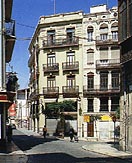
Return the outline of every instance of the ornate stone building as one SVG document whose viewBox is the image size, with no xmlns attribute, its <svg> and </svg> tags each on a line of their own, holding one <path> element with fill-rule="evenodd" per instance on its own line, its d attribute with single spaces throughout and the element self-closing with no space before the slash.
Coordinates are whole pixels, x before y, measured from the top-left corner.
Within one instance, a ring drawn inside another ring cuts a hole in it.
<svg viewBox="0 0 132 163">
<path fill-rule="evenodd" d="M 35 130 L 39 131 L 45 123 L 44 115 L 41 114 L 41 106 L 46 107 L 46 104 L 54 102 L 59 102 L 72 99 L 76 104 L 76 112 L 67 114 L 74 114 L 74 122 L 69 121 L 77 132 L 79 137 L 85 137 L 103 139 L 109 139 L 113 138 L 113 134 L 114 124 L 111 119 L 110 114 L 115 112 L 119 106 L 120 86 L 120 59 L 118 41 L 118 18 L 117 7 L 108 10 L 106 5 L 100 5 L 98 6 L 94 6 L 90 8 L 90 13 L 84 14 L 82 11 L 70 13 L 52 15 L 48 16 L 41 16 L 32 40 L 29 47 L 30 55 L 29 61 L 30 75 L 30 91 L 31 89 L 30 100 L 33 111 L 32 112 L 32 117 Z M 47 120 L 48 127 L 51 128 L 52 125 L 55 129 L 55 121 L 52 122 Z"/>
</svg>

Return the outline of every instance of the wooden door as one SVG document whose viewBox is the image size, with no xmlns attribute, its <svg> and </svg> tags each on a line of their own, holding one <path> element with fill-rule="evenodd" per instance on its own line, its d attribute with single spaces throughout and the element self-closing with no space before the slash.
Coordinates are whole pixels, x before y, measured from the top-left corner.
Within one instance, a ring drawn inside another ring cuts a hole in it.
<svg viewBox="0 0 132 163">
<path fill-rule="evenodd" d="M 94 123 L 92 122 L 88 122 L 87 125 L 87 137 L 94 137 Z"/>
</svg>

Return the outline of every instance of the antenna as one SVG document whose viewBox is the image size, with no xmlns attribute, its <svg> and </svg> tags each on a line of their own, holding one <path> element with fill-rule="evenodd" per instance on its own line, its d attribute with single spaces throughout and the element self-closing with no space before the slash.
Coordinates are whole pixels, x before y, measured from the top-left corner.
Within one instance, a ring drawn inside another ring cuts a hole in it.
<svg viewBox="0 0 132 163">
<path fill-rule="evenodd" d="M 106 0 L 106 4 L 108 8 L 108 0 Z"/>
<path fill-rule="evenodd" d="M 54 14 L 56 14 L 56 0 L 54 0 Z"/>
</svg>

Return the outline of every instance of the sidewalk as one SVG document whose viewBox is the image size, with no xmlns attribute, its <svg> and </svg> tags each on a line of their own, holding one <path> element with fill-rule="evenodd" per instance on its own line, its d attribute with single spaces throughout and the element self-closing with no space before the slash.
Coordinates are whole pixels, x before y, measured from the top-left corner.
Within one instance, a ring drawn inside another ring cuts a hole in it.
<svg viewBox="0 0 132 163">
<path fill-rule="evenodd" d="M 23 152 L 24 151 L 21 151 L 12 141 L 11 143 L 8 143 L 4 146 L 0 146 L 0 163 L 23 163 L 27 162 L 28 158 Z"/>
<path fill-rule="evenodd" d="M 93 142 L 88 145 L 85 145 L 81 147 L 85 150 L 86 150 L 94 152 L 105 155 L 113 157 L 118 157 L 122 158 L 127 157 L 132 157 L 132 153 L 128 152 L 121 151 L 119 150 L 115 147 L 114 148 L 114 144 L 110 144 L 106 142 Z"/>
</svg>

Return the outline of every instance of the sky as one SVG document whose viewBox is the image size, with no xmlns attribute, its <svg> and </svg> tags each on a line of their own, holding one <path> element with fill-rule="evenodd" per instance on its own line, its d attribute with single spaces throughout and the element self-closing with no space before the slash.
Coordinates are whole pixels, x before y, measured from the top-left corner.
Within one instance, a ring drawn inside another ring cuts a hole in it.
<svg viewBox="0 0 132 163">
<path fill-rule="evenodd" d="M 11 62 L 7 65 L 7 71 L 12 71 L 17 73 L 18 81 L 19 86 L 20 84 L 20 89 L 26 88 L 28 87 L 29 79 L 29 70 L 28 65 L 29 53 L 28 48 L 31 40 L 30 39 L 33 35 L 36 27 L 39 20 L 40 16 L 47 15 L 51 15 L 55 12 L 56 14 L 61 13 L 71 12 L 78 11 L 82 10 L 85 13 L 89 13 L 90 7 L 94 5 L 107 4 L 108 4 L 108 8 L 112 8 L 113 6 L 117 6 L 117 0 L 17 0 L 13 0 L 12 17 L 16 22 L 16 42 L 15 44 Z M 54 6 L 54 1 L 56 5 Z"/>
</svg>

